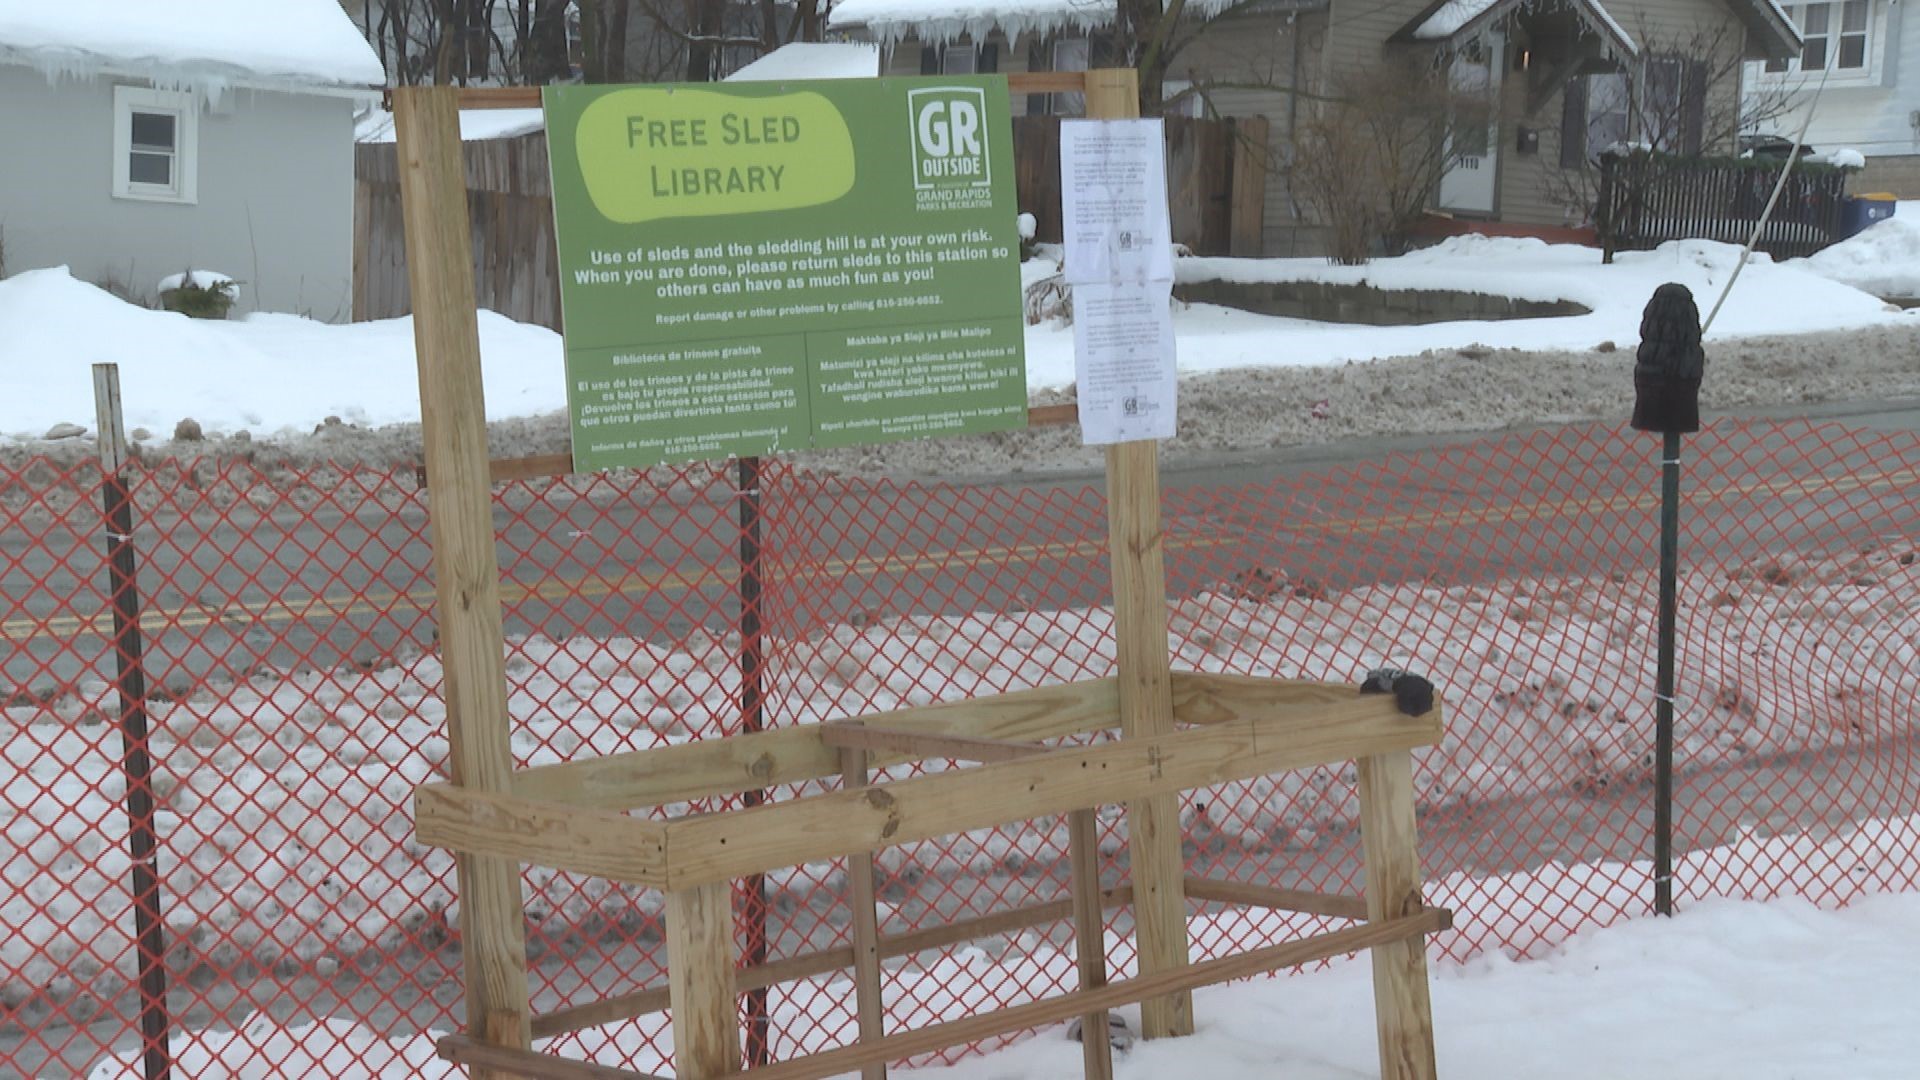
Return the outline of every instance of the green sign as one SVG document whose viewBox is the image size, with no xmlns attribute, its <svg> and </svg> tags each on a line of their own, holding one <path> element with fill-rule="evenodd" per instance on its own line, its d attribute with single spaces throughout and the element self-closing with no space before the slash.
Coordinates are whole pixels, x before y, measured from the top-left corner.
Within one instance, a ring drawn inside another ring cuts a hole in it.
<svg viewBox="0 0 1920 1080">
<path fill-rule="evenodd" d="M 1025 427 L 1025 362 L 1009 105 L 1005 81 L 991 76 L 615 87 L 561 86 L 544 90 L 558 244 L 574 460 L 580 470 Z"/>
</svg>

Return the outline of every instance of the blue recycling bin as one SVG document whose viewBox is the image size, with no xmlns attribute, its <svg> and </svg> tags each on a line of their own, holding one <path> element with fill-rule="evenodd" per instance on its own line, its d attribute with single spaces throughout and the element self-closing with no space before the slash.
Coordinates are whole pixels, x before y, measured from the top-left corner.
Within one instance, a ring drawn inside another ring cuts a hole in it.
<svg viewBox="0 0 1920 1080">
<path fill-rule="evenodd" d="M 1850 238 L 1860 233 L 1873 224 L 1890 218 L 1895 214 L 1897 207 L 1896 197 L 1890 194 L 1875 193 L 1849 197 L 1844 202 L 1841 238 Z"/>
</svg>

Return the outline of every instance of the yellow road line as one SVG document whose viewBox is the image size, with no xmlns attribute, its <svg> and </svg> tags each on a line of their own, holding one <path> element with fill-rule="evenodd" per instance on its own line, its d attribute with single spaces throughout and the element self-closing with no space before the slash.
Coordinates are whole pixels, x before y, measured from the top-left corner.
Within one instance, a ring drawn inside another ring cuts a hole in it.
<svg viewBox="0 0 1920 1080">
<path fill-rule="evenodd" d="M 140 622 L 144 630 L 191 629 L 222 623 L 249 625 L 380 614 L 399 609 L 425 610 L 434 600 L 431 590 L 381 591 L 345 597 L 311 596 L 305 598 L 236 602 L 215 608 L 184 606 L 146 610 Z M 1352 534 L 1375 534 L 1484 523 L 1501 524 L 1658 507 L 1657 492 L 1599 498 L 1574 498 L 1517 503 L 1505 509 L 1484 505 L 1456 510 L 1300 522 L 1300 530 Z M 1038 562 L 1051 558 L 1096 557 L 1105 554 L 1104 542 L 1087 541 L 1061 545 L 1029 544 L 928 552 L 908 559 L 892 556 L 833 559 L 781 579 L 789 581 L 943 569 L 958 561 Z M 530 586 L 502 579 L 502 602 L 510 607 L 532 599 L 560 601 L 637 593 L 690 591 L 703 586 L 734 583 L 734 576 L 710 569 L 687 574 L 671 569 L 606 578 L 548 578 Z M 1920 468 L 1829 478 L 1762 481 L 1683 493 L 1685 502 L 1701 504 L 1748 496 L 1839 494 L 1887 489 L 1920 482 Z M 62 616 L 41 620 L 18 618 L 0 623 L 0 639 L 19 641 L 87 635 L 111 636 L 111 614 L 105 612 L 90 617 Z M 1236 538 L 1203 535 L 1172 537 L 1169 546 L 1181 549 L 1219 548 L 1239 542 Z"/>
<path fill-rule="evenodd" d="M 194 629 L 216 624 L 249 625 L 382 614 L 396 610 L 424 610 L 434 602 L 433 591 L 422 589 L 403 593 L 387 590 L 342 597 L 315 596 L 229 603 L 220 607 L 181 606 L 145 609 L 140 620 L 143 631 Z M 1037 562 L 1052 558 L 1091 557 L 1105 554 L 1105 543 L 1083 542 L 1062 545 L 1034 544 L 943 550 L 910 558 L 888 557 L 835 558 L 777 580 L 792 581 L 946 569 L 956 562 L 1004 561 Z M 612 578 L 548 578 L 529 586 L 504 578 L 501 583 L 502 604 L 511 607 L 532 599 L 559 601 L 648 592 L 681 592 L 715 584 L 733 586 L 735 575 L 709 569 L 687 574 L 674 570 L 628 573 Z M 113 631 L 110 611 L 87 617 L 59 616 L 43 620 L 18 618 L 0 623 L 0 638 L 18 641 L 91 635 L 109 637 Z M 1234 536 L 1173 537 L 1169 546 L 1180 549 L 1228 547 L 1239 542 Z"/>
</svg>

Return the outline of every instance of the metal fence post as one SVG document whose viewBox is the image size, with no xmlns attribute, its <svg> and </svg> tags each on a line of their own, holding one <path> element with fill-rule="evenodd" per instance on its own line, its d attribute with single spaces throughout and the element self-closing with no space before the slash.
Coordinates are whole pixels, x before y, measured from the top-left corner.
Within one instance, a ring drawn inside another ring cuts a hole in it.
<svg viewBox="0 0 1920 1080">
<path fill-rule="evenodd" d="M 1654 908 L 1658 915 L 1672 915 L 1672 841 L 1675 665 L 1681 433 L 1671 429 L 1664 434 L 1661 519 L 1657 690 L 1656 695 L 1656 732 Z"/>
<path fill-rule="evenodd" d="M 761 553 L 762 536 L 761 521 L 761 459 L 743 456 L 738 463 L 737 511 L 740 531 L 739 566 L 741 711 L 742 733 L 752 734 L 764 730 L 764 700 L 762 638 L 763 627 Z M 768 904 L 765 875 L 752 875 L 743 881 L 745 929 L 744 965 L 752 969 L 765 965 L 768 955 Z M 766 988 L 747 991 L 746 1055 L 749 1068 L 765 1065 L 771 1062 L 769 996 Z M 767 793 L 757 788 L 742 792 L 742 804 L 750 808 L 765 803 Z"/>
<path fill-rule="evenodd" d="M 127 457 L 117 364 L 93 364 L 97 432 L 102 474 L 102 491 L 122 752 L 129 826 L 130 882 L 134 911 L 144 1075 L 147 1080 L 167 1080 L 171 1073 L 164 928 L 159 882 L 146 689 L 131 493 L 122 471 Z"/>
</svg>

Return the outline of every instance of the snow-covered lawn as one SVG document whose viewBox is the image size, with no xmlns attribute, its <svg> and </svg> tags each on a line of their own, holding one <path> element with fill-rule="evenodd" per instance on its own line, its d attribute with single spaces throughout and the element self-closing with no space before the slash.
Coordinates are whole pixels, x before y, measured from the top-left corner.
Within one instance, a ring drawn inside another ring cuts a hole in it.
<svg viewBox="0 0 1920 1080">
<path fill-rule="evenodd" d="M 28 271 L 0 281 L 0 437 L 37 438 L 58 422 L 94 427 L 90 365 L 110 361 L 120 366 L 127 429 L 146 428 L 158 439 L 170 438 L 181 418 L 194 418 L 207 433 L 307 431 L 330 415 L 368 427 L 419 420 L 419 394 L 411 318 L 340 326 L 284 314 L 255 314 L 230 321 L 198 320 L 132 305 L 55 268 Z M 489 418 L 539 414 L 565 408 L 561 338 L 552 332 L 481 310 L 479 324 Z"/>
<path fill-rule="evenodd" d="M 1184 373 L 1275 366 L 1330 364 L 1468 347 L 1587 350 L 1608 342 L 1629 350 L 1637 344 L 1640 319 L 1649 296 L 1662 284 L 1679 281 L 1694 292 L 1704 319 L 1737 266 L 1740 248 L 1710 241 L 1676 241 L 1651 252 L 1620 252 L 1612 266 L 1603 266 L 1599 249 L 1519 238 L 1463 236 L 1396 258 L 1356 267 L 1335 266 L 1316 258 L 1274 259 L 1189 258 L 1177 263 L 1180 281 L 1365 283 L 1384 290 L 1455 290 L 1546 302 L 1571 300 L 1591 309 L 1583 316 L 1380 327 L 1277 318 L 1199 303 L 1176 313 L 1180 370 Z M 1794 264 L 1779 265 L 1757 254 L 1746 268 L 1712 330 L 1711 339 L 1804 333 L 1909 321 L 1910 316 L 1889 310 L 1883 301 Z M 1035 386 L 1063 386 L 1074 377 L 1071 329 L 1043 325 L 1028 333 L 1029 380 Z"/>
<path fill-rule="evenodd" d="M 0 439 L 33 439 L 62 423 L 92 426 L 90 363 L 119 362 L 129 425 L 167 439 L 180 419 L 192 416 L 208 433 L 306 431 L 329 415 L 370 427 L 416 420 L 418 396 L 410 319 L 336 327 L 288 315 L 254 315 L 228 323 L 201 322 L 127 305 L 57 269 L 30 271 L 0 281 Z M 1646 300 L 1660 284 L 1677 280 L 1694 290 L 1705 313 L 1732 273 L 1739 249 L 1706 241 L 1677 242 L 1652 252 L 1620 254 L 1612 267 L 1602 267 L 1597 249 L 1512 238 L 1459 237 L 1419 252 L 1354 268 L 1334 267 L 1319 259 L 1185 259 L 1179 265 L 1183 279 L 1363 281 L 1385 289 L 1445 288 L 1542 301 L 1573 300 L 1592 310 L 1585 316 L 1386 327 L 1320 323 L 1260 315 L 1211 305 L 1183 306 L 1175 315 L 1181 371 L 1188 373 L 1282 366 L 1325 365 L 1465 347 L 1587 350 L 1606 342 L 1631 350 Z M 1913 318 L 1850 286 L 1831 281 L 1807 261 L 1778 265 L 1759 255 L 1745 272 L 1712 333 L 1718 339 L 1914 323 Z M 490 419 L 554 414 L 566 405 L 560 337 L 482 311 L 480 327 Z M 1057 320 L 1028 329 L 1028 379 L 1034 390 L 1064 388 L 1073 380 L 1072 329 Z M 1909 258 L 1898 250 L 1871 246 L 1832 256 L 1865 276 L 1877 260 Z M 1029 262 L 1022 278 L 1035 281 L 1047 268 Z"/>
</svg>

